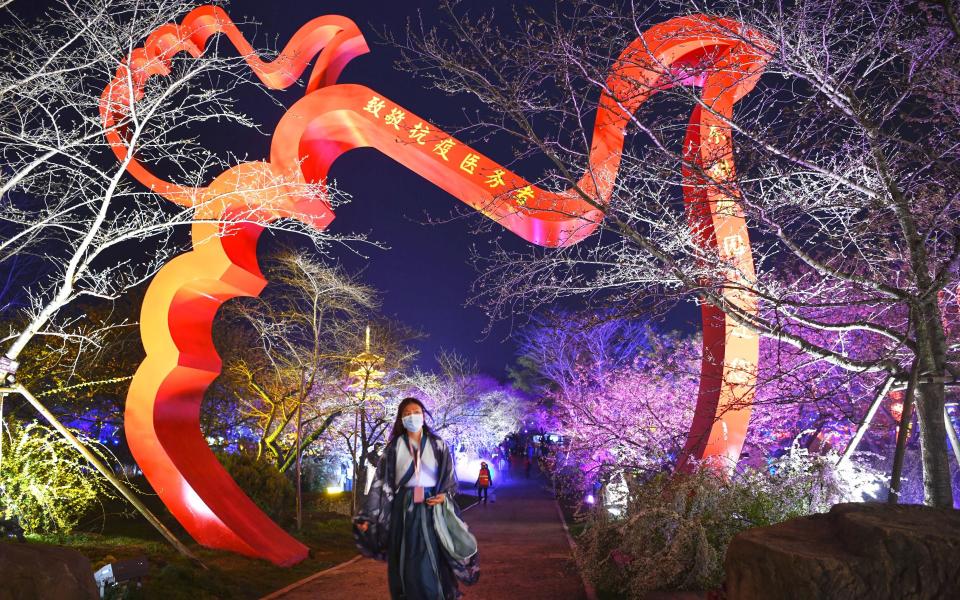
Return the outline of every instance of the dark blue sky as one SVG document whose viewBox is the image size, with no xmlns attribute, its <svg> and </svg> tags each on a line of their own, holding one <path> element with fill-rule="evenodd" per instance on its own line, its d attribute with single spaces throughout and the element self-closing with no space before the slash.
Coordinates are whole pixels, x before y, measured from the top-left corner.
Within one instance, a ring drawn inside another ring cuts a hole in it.
<svg viewBox="0 0 960 600">
<path fill-rule="evenodd" d="M 329 232 L 346 234 L 363 233 L 389 249 L 361 246 L 366 258 L 343 248 L 336 249 L 335 259 L 350 272 L 381 292 L 383 312 L 425 333 L 428 337 L 418 342 L 420 368 L 434 369 L 436 356 L 442 348 L 455 351 L 475 361 L 481 371 L 502 379 L 515 351 L 508 324 L 496 324 L 490 334 L 483 334 L 489 322 L 479 307 L 464 307 L 477 272 L 470 262 L 471 244 L 485 245 L 499 236 L 506 246 L 523 249 L 525 242 L 500 229 L 477 237 L 473 230 L 482 218 L 478 215 L 441 224 L 427 224 L 428 219 L 443 220 L 464 206 L 453 197 L 373 149 L 359 149 L 343 155 L 330 172 L 338 187 L 352 195 L 354 201 L 338 208 Z M 334 13 L 347 17 L 358 23 L 372 51 L 351 61 L 340 77 L 340 82 L 362 83 L 441 127 L 462 124 L 466 99 L 453 99 L 430 89 L 395 67 L 399 52 L 380 41 L 384 31 L 402 38 L 408 19 L 417 19 L 420 10 L 426 23 L 438 21 L 437 2 L 389 2 L 281 0 L 233 0 L 225 7 L 256 50 L 282 48 L 298 29 L 313 18 Z M 233 152 L 241 160 L 262 160 L 268 158 L 270 138 L 253 130 L 230 129 L 219 124 L 196 131 L 202 142 L 217 150 Z M 271 132 L 284 111 L 265 95 L 247 87 L 237 96 L 237 108 L 261 122 L 264 132 Z M 0 13 L 0 20 L 9 16 L 8 9 L 28 22 L 59 3 L 52 0 L 16 0 Z M 303 85 L 268 94 L 288 106 L 303 97 Z M 473 144 L 485 154 L 506 163 L 511 157 L 509 148 L 487 144 Z M 270 249 L 271 235 L 261 237 L 260 250 Z M 511 3 L 503 3 L 502 15 L 511 21 Z M 295 239 L 284 237 L 283 244 L 297 243 Z M 475 7 L 484 11 L 497 3 Z M 552 9 L 553 3 L 543 3 L 544 10 Z"/>
<path fill-rule="evenodd" d="M 471 244 L 486 245 L 499 231 L 477 237 L 474 231 L 478 217 L 439 224 L 427 224 L 428 217 L 442 219 L 461 207 L 458 200 L 373 149 L 354 150 L 338 160 L 331 173 L 339 188 L 352 194 L 353 202 L 337 209 L 337 216 L 330 229 L 334 233 L 369 232 L 369 237 L 390 247 L 387 251 L 365 246 L 366 260 L 340 250 L 341 261 L 351 272 L 362 270 L 361 279 L 382 292 L 384 312 L 428 334 L 427 339 L 418 342 L 420 367 L 433 369 L 435 355 L 442 349 L 454 350 L 476 361 L 480 370 L 502 379 L 515 351 L 508 323 L 497 324 L 488 336 L 483 333 L 489 321 L 478 307 L 463 307 L 477 274 L 469 259 Z M 325 14 L 339 14 L 355 20 L 367 38 L 372 52 L 352 60 L 339 79 L 344 82 L 362 83 L 437 124 L 458 123 L 465 99 L 454 99 L 429 89 L 394 66 L 398 56 L 394 48 L 381 44 L 377 33 L 386 30 L 401 35 L 409 18 L 416 18 L 419 9 L 428 23 L 436 17 L 436 2 L 360 2 L 332 1 L 268 2 L 244 0 L 232 2 L 228 10 L 237 22 L 245 18 L 260 22 L 259 27 L 241 26 L 246 34 L 254 37 L 254 46 L 281 45 L 306 21 Z M 509 158 L 508 149 L 477 145 L 478 149 L 494 157 Z M 519 249 L 524 242 L 505 231 L 501 236 L 503 242 Z M 263 119 L 270 126 L 279 116 L 279 112 L 264 110 Z M 298 90 L 284 96 L 285 101 L 295 101 L 302 93 Z"/>
<path fill-rule="evenodd" d="M 483 251 L 495 239 L 508 248 L 523 249 L 526 242 L 495 226 L 494 230 L 477 236 L 474 230 L 483 217 L 459 218 L 440 224 L 427 224 L 427 219 L 443 220 L 462 207 L 458 200 L 371 148 L 349 152 L 335 163 L 331 173 L 339 188 L 351 194 L 354 201 L 337 209 L 331 233 L 364 233 L 389 249 L 362 246 L 365 258 L 339 248 L 335 258 L 350 272 L 381 292 L 384 313 L 424 332 L 428 337 L 418 343 L 420 368 L 433 369 L 434 358 L 441 349 L 453 350 L 475 361 L 481 371 L 502 379 L 515 354 L 509 323 L 496 323 L 489 334 L 483 333 L 489 322 L 479 307 L 464 307 L 478 273 L 470 263 L 472 245 Z M 282 47 L 297 29 L 314 17 L 335 13 L 355 20 L 367 38 L 372 51 L 351 61 L 340 78 L 340 82 L 361 83 L 444 128 L 464 123 L 463 111 L 477 109 L 468 98 L 451 98 L 396 69 L 397 50 L 380 42 L 379 32 L 388 32 L 402 38 L 408 19 L 418 19 L 418 10 L 427 26 L 438 21 L 436 2 L 394 2 L 255 0 L 233 0 L 226 8 L 256 49 Z M 270 137 L 251 131 L 219 130 L 200 132 L 214 146 L 253 161 L 268 157 Z M 270 133 L 284 110 L 250 89 L 237 103 L 240 109 L 254 116 Z M 502 144 L 463 140 L 502 163 L 511 162 L 510 149 Z M 495 2 L 469 7 L 473 11 L 494 8 L 507 28 L 512 20 L 511 2 Z M 13 9 L 27 15 L 41 11 L 51 3 L 14 0 Z M 303 96 L 302 86 L 271 94 L 288 106 Z M 697 316 L 688 304 L 674 319 L 673 328 Z M 555 4 L 544 1 L 538 8 L 549 12 Z M 261 251 L 272 242 L 264 235 Z M 534 180 L 537 172 L 523 173 Z"/>
</svg>

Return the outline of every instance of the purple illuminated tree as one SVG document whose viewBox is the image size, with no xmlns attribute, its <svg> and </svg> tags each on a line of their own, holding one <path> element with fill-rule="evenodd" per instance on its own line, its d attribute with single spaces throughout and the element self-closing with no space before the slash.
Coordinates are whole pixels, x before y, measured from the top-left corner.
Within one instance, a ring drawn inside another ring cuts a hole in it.
<svg viewBox="0 0 960 600">
<path fill-rule="evenodd" d="M 427 373 L 416 370 L 406 377 L 403 385 L 404 393 L 421 398 L 433 415 L 432 427 L 457 453 L 461 450 L 476 455 L 488 452 L 503 441 L 505 437 L 518 429 L 528 404 L 525 398 L 511 386 L 502 384 L 493 378 L 477 372 L 476 367 L 459 355 L 449 352 L 442 352 L 437 358 L 439 370 L 435 373 Z"/>
<path fill-rule="evenodd" d="M 692 337 L 657 332 L 645 322 L 619 318 L 607 313 L 565 313 L 540 314 L 520 335 L 519 367 L 512 372 L 516 381 L 536 382 L 532 391 L 540 397 L 552 421 L 550 429 L 556 428 L 568 441 L 564 457 L 567 462 L 575 465 L 592 480 L 605 477 L 612 471 L 650 472 L 667 468 L 682 446 L 693 415 L 700 358 L 699 341 Z"/>
<path fill-rule="evenodd" d="M 401 45 L 407 67 L 443 91 L 476 97 L 487 107 L 469 122 L 469 131 L 483 137 L 503 136 L 513 150 L 521 173 L 544 173 L 536 183 L 554 191 L 574 187 L 589 168 L 596 103 L 605 86 L 612 61 L 639 34 L 669 15 L 695 13 L 728 17 L 760 32 L 775 45 L 765 71 L 756 88 L 740 102 L 730 126 L 736 147 L 737 174 L 730 183 L 750 230 L 757 277 L 734 278 L 765 306 L 757 316 L 727 302 L 722 293 L 731 283 L 729 262 L 719 253 L 704 249 L 689 229 L 678 199 L 683 164 L 681 147 L 691 106 L 713 110 L 685 80 L 709 73 L 710 65 L 696 65 L 663 75 L 656 98 L 634 116 L 610 202 L 587 189 L 576 191 L 605 214 L 600 234 L 572 248 L 520 253 L 505 250 L 486 265 L 480 300 L 493 316 L 508 316 L 566 295 L 582 295 L 619 302 L 625 314 L 685 298 L 717 306 L 742 326 L 803 351 L 821 363 L 857 374 L 874 373 L 882 383 L 910 389 L 917 407 L 927 504 L 952 506 L 945 409 L 946 383 L 960 380 L 955 343 L 949 342 L 941 306 L 954 302 L 960 241 L 956 224 L 960 218 L 960 95 L 960 27 L 953 2 L 917 4 L 900 0 L 804 0 L 788 3 L 736 0 L 712 3 L 666 2 L 640 9 L 634 2 L 616 6 L 588 0 L 563 5 L 548 13 L 524 12 L 517 32 L 504 32 L 493 17 L 451 8 L 446 32 L 412 29 Z M 871 350 L 850 351 L 868 337 Z M 544 163 L 524 162 L 527 156 L 545 157 Z"/>
<path fill-rule="evenodd" d="M 564 434 L 569 442 L 563 458 L 565 467 L 576 466 L 580 486 L 626 473 L 644 478 L 657 471 L 670 470 L 689 428 L 696 397 L 701 347 L 696 335 L 664 334 L 644 322 L 616 318 L 607 311 L 596 313 L 550 313 L 534 316 L 533 323 L 520 333 L 520 356 L 512 376 L 540 397 L 541 425 Z M 873 474 L 877 468 L 889 472 L 903 391 L 875 395 L 883 377 L 874 372 L 857 373 L 826 363 L 788 344 L 763 339 L 755 403 L 741 467 L 764 468 L 784 455 L 798 450 L 810 457 L 830 456 L 837 469 L 852 473 L 863 466 Z M 883 344 L 857 334 L 842 331 L 822 334 L 820 342 L 862 360 L 886 349 Z M 855 432 L 864 427 L 864 407 L 879 402 L 872 428 L 858 443 L 857 466 L 844 466 L 838 456 L 851 460 Z M 911 473 L 907 494 L 911 500 L 923 499 L 918 477 Z M 846 319 L 848 312 L 836 308 L 835 313 Z"/>
</svg>

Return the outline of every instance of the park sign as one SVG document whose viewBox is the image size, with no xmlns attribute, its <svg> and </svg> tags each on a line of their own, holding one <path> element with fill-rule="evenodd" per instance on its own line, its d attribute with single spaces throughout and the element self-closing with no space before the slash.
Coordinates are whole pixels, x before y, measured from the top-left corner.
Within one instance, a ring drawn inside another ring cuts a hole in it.
<svg viewBox="0 0 960 600">
<path fill-rule="evenodd" d="M 702 103 L 694 107 L 683 144 L 683 190 L 690 228 L 702 246 L 716 251 L 730 268 L 722 299 L 742 315 L 756 315 L 756 297 L 749 291 L 756 272 L 736 186 L 730 123 L 734 104 L 754 87 L 773 48 L 763 37 L 735 21 L 698 15 L 681 16 L 651 27 L 627 47 L 611 69 L 598 107 L 587 171 L 574 188 L 558 193 L 542 189 L 391 99 L 379 89 L 336 81 L 347 62 L 370 50 L 356 24 L 342 16 L 320 16 L 301 27 L 272 62 L 261 60 L 222 8 L 204 5 L 188 13 L 180 24 L 161 27 L 127 58 L 101 96 L 100 111 L 108 142 L 134 178 L 172 202 L 195 209 L 192 250 L 164 264 L 151 283 L 141 309 L 141 332 L 146 355 L 130 385 L 125 411 L 126 438 L 139 467 L 170 511 L 199 543 L 291 566 L 307 557 L 308 548 L 281 529 L 246 496 L 218 462 L 202 434 L 199 419 L 203 393 L 222 368 L 212 340 L 212 320 L 223 302 L 237 296 L 257 296 L 267 283 L 257 263 L 256 243 L 265 225 L 277 219 L 291 218 L 324 230 L 335 216 L 323 192 L 330 168 L 341 155 L 355 148 L 374 147 L 528 242 L 547 247 L 570 246 L 590 236 L 601 223 L 616 180 L 627 126 L 636 110 L 656 92 L 677 84 L 702 87 Z M 206 187 L 190 187 L 163 180 L 129 153 L 123 121 L 132 104 L 143 95 L 147 80 L 169 74 L 172 57 L 183 52 L 199 58 L 210 37 L 224 34 L 263 83 L 274 90 L 291 87 L 315 58 L 304 96 L 283 115 L 272 136 L 269 161 L 240 163 L 218 176 Z M 695 416 L 679 463 L 703 460 L 727 469 L 736 464 L 747 432 L 760 343 L 756 334 L 713 305 L 702 306 L 704 356 Z"/>
</svg>

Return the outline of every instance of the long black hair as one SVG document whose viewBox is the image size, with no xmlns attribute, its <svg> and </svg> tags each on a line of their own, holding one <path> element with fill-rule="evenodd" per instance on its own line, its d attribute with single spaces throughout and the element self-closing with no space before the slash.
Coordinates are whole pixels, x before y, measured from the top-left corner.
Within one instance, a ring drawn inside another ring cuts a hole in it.
<svg viewBox="0 0 960 600">
<path fill-rule="evenodd" d="M 424 414 L 424 418 L 423 431 L 428 434 L 436 437 L 433 432 L 426 423 L 426 417 L 429 416 L 432 420 L 432 415 L 420 400 L 414 397 L 407 397 L 402 400 L 398 406 L 396 418 L 389 438 L 391 442 L 395 440 L 404 433 L 405 428 L 402 422 L 402 415 L 405 408 L 411 404 L 415 404 L 419 406 Z"/>
</svg>

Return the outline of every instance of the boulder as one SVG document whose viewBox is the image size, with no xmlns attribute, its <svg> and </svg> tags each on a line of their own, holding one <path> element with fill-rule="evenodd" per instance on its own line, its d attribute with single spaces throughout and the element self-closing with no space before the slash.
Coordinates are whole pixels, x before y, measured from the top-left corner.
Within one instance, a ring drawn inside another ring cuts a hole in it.
<svg viewBox="0 0 960 600">
<path fill-rule="evenodd" d="M 875 503 L 837 504 L 829 513 L 793 519 L 773 526 L 750 529 L 737 535 L 728 548 L 725 561 L 727 596 L 729 600 L 776 599 L 877 599 L 894 598 L 927 599 L 960 597 L 960 511 L 913 505 L 891 505 Z"/>
<path fill-rule="evenodd" d="M 88 559 L 73 549 L 61 547 L 35 544 L 0 542 L 0 600 L 23 600 L 46 599 L 69 600 L 92 600 L 100 598 L 93 577 L 93 570 Z"/>
</svg>

